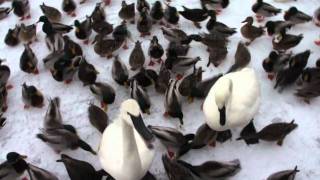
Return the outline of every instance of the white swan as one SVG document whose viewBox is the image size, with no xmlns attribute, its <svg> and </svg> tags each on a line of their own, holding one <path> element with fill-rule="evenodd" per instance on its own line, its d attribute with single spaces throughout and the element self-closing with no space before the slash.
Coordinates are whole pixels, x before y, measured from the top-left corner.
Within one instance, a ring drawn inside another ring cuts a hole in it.
<svg viewBox="0 0 320 180">
<path fill-rule="evenodd" d="M 232 73 L 227 74 L 222 77 L 214 84 L 204 102 L 203 106 L 203 110 L 208 126 L 217 131 L 223 131 L 237 127 L 243 127 L 250 123 L 259 108 L 260 102 L 260 87 L 255 73 L 253 69 L 245 68 L 240 71 Z"/>
<path fill-rule="evenodd" d="M 99 158 L 103 169 L 107 172 L 114 178 L 118 180 L 139 180 L 143 178 L 149 169 L 154 157 L 155 152 L 150 143 L 153 139 L 153 136 L 144 124 L 141 116 L 141 112 L 138 104 L 134 99 L 130 99 L 125 101 L 121 104 L 119 117 L 110 125 L 105 130 L 103 134 L 99 150 Z"/>
</svg>

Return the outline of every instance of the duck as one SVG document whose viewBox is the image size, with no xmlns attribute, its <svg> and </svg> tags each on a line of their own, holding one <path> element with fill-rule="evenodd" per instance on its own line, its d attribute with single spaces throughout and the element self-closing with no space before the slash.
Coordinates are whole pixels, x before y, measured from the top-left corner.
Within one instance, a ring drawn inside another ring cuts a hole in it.
<svg viewBox="0 0 320 180">
<path fill-rule="evenodd" d="M 30 179 L 37 180 L 58 180 L 58 177 L 51 172 L 48 171 L 44 169 L 38 167 L 29 163 L 28 162 L 28 166 L 30 173 L 31 176 Z"/>
<path fill-rule="evenodd" d="M 181 81 L 178 86 L 178 89 L 181 95 L 185 97 L 188 97 L 189 102 L 193 102 L 191 101 L 193 100 L 191 95 L 192 91 L 195 87 L 197 83 L 201 81 L 202 77 L 202 71 L 203 73 L 202 67 L 198 68 L 197 69 L 194 65 L 194 69 L 192 73 L 182 78 Z"/>
<path fill-rule="evenodd" d="M 165 38 L 170 42 L 174 42 L 178 43 L 189 44 L 191 41 L 191 39 L 183 30 L 176 28 L 169 28 L 161 27 L 162 32 Z M 189 40 L 190 42 L 188 42 Z"/>
<path fill-rule="evenodd" d="M 150 98 L 145 88 L 144 88 L 138 84 L 137 80 L 133 79 L 130 83 L 130 94 L 131 98 L 136 100 L 138 103 L 142 112 L 148 114 L 150 114 L 150 109 L 151 105 Z"/>
<path fill-rule="evenodd" d="M 81 58 L 80 56 L 76 56 L 76 57 L 71 59 L 67 57 L 65 56 L 67 55 L 63 55 L 62 58 L 58 59 L 53 65 L 53 68 L 50 69 L 52 76 L 56 81 L 60 82 L 64 82 L 65 84 L 69 84 L 72 82 L 74 74 L 75 74 L 79 67 L 79 64 L 81 60 Z"/>
<path fill-rule="evenodd" d="M 112 33 L 113 31 L 113 25 L 108 22 L 103 20 L 104 21 L 93 21 L 92 24 L 92 29 L 98 34 L 108 35 Z"/>
<path fill-rule="evenodd" d="M 193 149 L 200 149 L 208 145 L 214 147 L 216 142 L 217 134 L 218 134 L 217 131 L 212 130 L 206 123 L 204 123 L 198 128 L 191 143 L 192 150 Z"/>
<path fill-rule="evenodd" d="M 209 33 L 205 33 L 193 34 L 189 36 L 189 39 L 193 40 L 197 42 L 200 42 L 208 47 L 209 51 L 211 47 L 212 48 L 226 48 L 228 44 L 229 41 L 227 37 L 220 33 L 216 32 L 211 32 Z"/>
<path fill-rule="evenodd" d="M 161 142 L 166 148 L 168 152 L 168 157 L 177 159 L 186 153 L 190 150 L 190 143 L 193 139 L 194 138 L 194 134 L 187 134 L 185 135 L 176 129 L 175 128 L 158 126 L 153 126 L 149 125 L 148 127 L 151 131 Z"/>
<path fill-rule="evenodd" d="M 189 52 L 190 46 L 189 44 L 183 44 L 175 42 L 169 42 L 168 46 L 166 50 L 166 51 L 169 55 L 186 56 L 187 56 L 188 52 Z"/>
<path fill-rule="evenodd" d="M 8 152 L 6 156 L 6 160 L 0 164 L 0 177 L 4 179 L 4 178 L 9 180 L 10 179 L 17 179 L 23 176 L 24 172 L 27 170 L 30 176 L 30 171 L 28 165 L 28 163 L 24 160 L 28 157 L 20 154 L 16 152 Z"/>
<path fill-rule="evenodd" d="M 12 4 L 10 5 L 12 5 L 13 13 L 20 18 L 20 21 L 23 21 L 25 19 L 29 19 L 31 18 L 30 9 L 30 5 L 29 0 L 12 0 Z"/>
<path fill-rule="evenodd" d="M 285 138 L 285 137 L 295 129 L 299 126 L 292 120 L 290 123 L 283 122 L 270 124 L 265 127 L 260 131 L 256 133 L 246 136 L 242 136 L 237 139 L 238 140 L 240 140 L 250 138 L 255 138 L 258 140 L 273 141 L 277 141 L 277 143 L 280 147 L 282 145 Z M 259 141 L 256 142 L 259 143 Z"/>
<path fill-rule="evenodd" d="M 250 41 L 246 42 L 246 45 L 250 45 L 255 39 L 261 37 L 264 33 L 263 27 L 259 27 L 253 26 L 253 19 L 252 17 L 248 17 L 241 23 L 247 23 L 241 27 L 241 33 L 243 37 L 249 40 Z"/>
<path fill-rule="evenodd" d="M 125 0 L 123 0 L 121 4 L 121 8 L 118 14 L 119 16 L 122 20 L 130 22 L 132 24 L 136 23 L 135 22 L 135 3 L 127 4 Z"/>
<path fill-rule="evenodd" d="M 119 56 L 116 56 L 113 62 L 112 68 L 111 73 L 112 71 L 112 76 L 113 80 L 119 84 L 120 85 L 125 86 L 129 86 L 128 77 L 129 79 L 129 74 L 127 66 L 123 63 Z"/>
<path fill-rule="evenodd" d="M 117 51 L 118 50 L 120 49 L 124 42 L 122 40 L 112 39 L 104 39 L 103 36 L 98 34 L 93 42 L 94 46 L 94 51 L 99 55 L 102 57 L 106 57 L 108 59 L 112 58 Z"/>
<path fill-rule="evenodd" d="M 307 64 L 310 56 L 311 51 L 310 50 L 306 50 L 306 51 L 299 53 L 291 57 L 291 58 L 289 61 L 289 66 L 283 69 L 279 70 L 277 74 L 276 75 L 276 82 L 274 88 L 275 89 L 279 88 L 279 92 L 281 92 L 286 88 L 291 85 L 295 83 L 303 72 L 303 71 Z"/>
<path fill-rule="evenodd" d="M 145 87 L 147 87 L 154 84 L 157 80 L 158 76 L 156 71 L 152 69 L 148 69 L 142 68 L 138 72 L 131 77 L 130 77 L 129 81 L 131 81 L 136 80 L 140 86 Z"/>
<path fill-rule="evenodd" d="M 181 79 L 183 74 L 188 70 L 191 68 L 200 61 L 201 61 L 201 59 L 200 57 L 190 58 L 192 57 L 174 56 L 167 56 L 167 58 L 165 62 L 165 65 L 167 69 L 171 70 L 171 72 L 176 73 L 177 73 L 177 79 Z"/>
<path fill-rule="evenodd" d="M 83 86 L 91 85 L 95 83 L 97 78 L 97 76 L 99 73 L 93 65 L 87 62 L 87 61 L 83 56 L 80 61 L 78 72 L 78 76 L 79 80 L 83 82 Z"/>
<path fill-rule="evenodd" d="M 268 75 L 268 77 L 271 81 L 273 79 L 274 75 L 275 74 L 276 74 L 281 70 L 283 69 L 288 65 L 292 55 L 292 53 L 279 53 L 275 51 L 271 51 L 267 58 L 264 59 L 262 64 L 263 68 Z"/>
<path fill-rule="evenodd" d="M 7 17 L 12 10 L 12 8 L 2 7 L 0 7 L 0 20 L 1 20 Z"/>
<path fill-rule="evenodd" d="M 210 16 L 214 16 L 215 14 L 215 12 L 211 10 L 209 11 L 202 9 L 197 8 L 195 9 L 191 9 L 184 6 L 181 7 L 183 7 L 183 11 L 179 11 L 179 15 L 180 13 L 184 18 L 193 22 L 194 26 L 198 28 L 198 29 L 202 29 L 201 28 L 200 22 L 204 21 Z"/>
<path fill-rule="evenodd" d="M 221 22 L 217 21 L 216 17 L 217 16 L 213 13 L 210 18 L 206 25 L 207 30 L 210 32 L 218 32 L 226 36 L 227 37 L 231 36 L 237 32 L 236 29 L 237 28 L 231 28 L 225 24 Z"/>
<path fill-rule="evenodd" d="M 299 171 L 297 166 L 294 167 L 296 168 L 289 170 L 285 170 L 274 173 L 270 175 L 267 179 L 268 180 L 274 180 L 283 179 L 294 180 L 296 175 Z"/>
<path fill-rule="evenodd" d="M 263 21 L 265 17 L 271 17 L 276 15 L 280 13 L 281 13 L 281 9 L 277 8 L 272 5 L 268 3 L 266 3 L 262 0 L 257 0 L 256 3 L 253 4 L 252 9 L 253 12 L 257 14 L 256 15 L 258 22 L 262 22 Z"/>
<path fill-rule="evenodd" d="M 109 123 L 109 118 L 106 112 L 97 106 L 92 103 L 91 102 L 88 108 L 88 115 L 89 121 L 93 127 L 94 127 L 102 134 L 108 125 Z"/>
<path fill-rule="evenodd" d="M 219 178 L 223 179 L 231 177 L 237 174 L 241 169 L 241 165 L 239 160 L 235 158 L 235 160 L 223 162 L 215 161 L 208 161 L 203 163 L 199 165 L 192 165 L 182 160 L 178 160 L 178 163 L 193 172 L 194 172 L 196 178 L 203 179 L 219 179 Z"/>
<path fill-rule="evenodd" d="M 155 23 L 159 22 L 161 26 L 162 25 L 164 24 L 162 20 L 164 16 L 164 10 L 162 6 L 162 3 L 160 1 L 156 1 L 153 5 L 150 11 L 150 15 L 152 19 L 154 24 L 157 24 Z"/>
<path fill-rule="evenodd" d="M 153 145 L 154 137 L 152 133 L 147 128 L 144 123 L 141 111 L 137 102 L 131 98 L 121 103 L 119 116 L 105 129 L 102 137 L 98 154 L 100 162 L 104 170 L 116 179 L 127 180 L 138 180 L 144 177 L 147 173 L 151 165 L 155 155 L 155 150 Z M 122 172 L 126 169 L 126 173 Z M 120 162 L 122 163 L 115 163 Z"/>
<path fill-rule="evenodd" d="M 4 41 L 7 46 L 11 46 L 12 47 L 17 46 L 20 42 L 19 38 L 19 34 L 20 26 L 14 26 L 16 27 L 12 29 L 10 28 L 9 28 L 4 40 Z"/>
<path fill-rule="evenodd" d="M 37 57 L 36 56 L 31 48 L 28 44 L 25 44 L 25 49 L 22 54 L 20 58 L 20 69 L 25 72 L 28 73 L 39 74 L 39 71 L 37 67 L 38 61 Z"/>
<path fill-rule="evenodd" d="M 37 25 L 33 24 L 26 26 L 23 22 L 20 26 L 19 35 L 18 35 L 20 42 L 25 43 L 23 44 L 29 43 L 30 45 L 33 41 L 37 41 L 36 32 L 36 26 Z"/>
<path fill-rule="evenodd" d="M 216 82 L 219 78 L 223 76 L 223 75 L 224 74 L 221 73 L 217 74 L 205 79 L 203 79 L 199 82 L 196 83 L 194 88 L 192 89 L 190 97 L 195 98 L 204 99 L 208 94 L 211 88 Z"/>
<path fill-rule="evenodd" d="M 180 126 L 182 126 L 184 124 L 183 119 L 182 104 L 181 100 L 181 96 L 178 90 L 178 80 L 171 79 L 169 83 L 169 88 L 166 90 L 165 95 L 165 100 L 164 104 L 165 110 L 164 116 L 166 117 L 170 116 L 174 118 L 178 118 L 180 122 Z"/>
<path fill-rule="evenodd" d="M 170 159 L 166 154 L 162 155 L 162 162 L 167 175 L 169 180 L 194 180 L 194 176 L 193 172 L 184 166 L 180 164 L 177 161 L 179 160 L 175 159 Z"/>
<path fill-rule="evenodd" d="M 84 44 L 89 44 L 89 40 L 90 36 L 92 33 L 92 21 L 90 17 L 88 16 L 87 15 L 85 20 L 81 22 L 77 20 L 74 21 L 75 29 L 75 34 L 77 38 L 84 41 Z"/>
<path fill-rule="evenodd" d="M 150 57 L 150 59 L 149 66 L 153 66 L 154 65 L 154 61 L 152 60 L 158 60 L 157 62 L 160 64 L 162 61 L 161 57 L 162 57 L 164 53 L 164 49 L 163 48 L 159 42 L 157 36 L 153 36 L 148 49 L 148 54 Z"/>
<path fill-rule="evenodd" d="M 137 7 L 136 7 L 138 12 L 141 13 L 145 7 L 146 8 L 149 10 L 150 10 L 150 4 L 145 0 L 137 0 Z"/>
<path fill-rule="evenodd" d="M 319 96 L 320 95 L 319 86 L 319 78 L 320 72 L 318 67 L 314 67 L 312 68 L 308 68 L 304 69 L 301 75 L 302 83 L 302 85 L 296 90 L 295 95 L 300 98 L 305 102 L 308 104 L 310 104 L 310 100 L 311 100 Z"/>
<path fill-rule="evenodd" d="M 212 47 L 208 48 L 209 56 L 207 66 L 208 68 L 210 65 L 211 64 L 215 66 L 213 67 L 217 67 L 226 59 L 228 52 L 228 50 L 226 46 L 222 46 L 224 47 Z"/>
<path fill-rule="evenodd" d="M 59 162 L 63 163 L 66 169 L 68 174 L 71 179 L 81 179 L 81 178 L 85 179 L 96 180 L 100 180 L 105 177 L 106 175 L 107 179 L 111 178 L 107 173 L 102 170 L 96 171 L 94 167 L 89 163 L 88 162 L 76 159 L 73 158 L 65 154 L 61 154 L 61 158 L 56 161 Z"/>
<path fill-rule="evenodd" d="M 245 67 L 250 63 L 251 59 L 251 55 L 249 49 L 243 44 L 245 43 L 239 42 L 237 48 L 235 55 L 235 61 L 233 65 L 231 66 L 227 72 L 228 73 L 238 71 L 239 69 L 243 69 Z"/>
<path fill-rule="evenodd" d="M 93 11 L 90 16 L 92 20 L 93 23 L 97 23 L 103 21 L 107 20 L 106 19 L 106 14 L 104 10 L 104 7 L 102 6 L 102 2 L 98 2 L 98 4 L 97 2 Z"/>
<path fill-rule="evenodd" d="M 75 2 L 73 1 L 75 0 L 63 0 L 62 3 L 62 10 L 70 16 L 72 17 L 76 17 L 76 13 L 75 13 L 77 6 Z"/>
<path fill-rule="evenodd" d="M 171 74 L 170 70 L 168 70 L 165 66 L 163 62 L 160 67 L 159 75 L 158 76 L 155 83 L 155 88 L 156 92 L 160 93 L 161 94 L 165 94 L 165 93 L 169 86 L 168 87 L 169 83 L 169 82 L 171 78 Z"/>
<path fill-rule="evenodd" d="M 122 23 L 116 27 L 115 27 L 112 35 L 115 40 L 125 43 L 123 45 L 123 49 L 128 49 L 127 40 L 130 39 L 131 39 L 131 32 L 128 30 L 127 25 L 125 21 L 122 21 Z"/>
<path fill-rule="evenodd" d="M 1 85 L 0 88 L 0 114 L 3 114 L 8 108 L 7 101 L 7 97 L 8 93 L 7 88 L 5 85 Z"/>
<path fill-rule="evenodd" d="M 145 60 L 145 56 L 143 51 L 142 48 L 141 43 L 143 42 L 137 41 L 136 40 L 135 46 L 130 55 L 129 59 L 129 63 L 131 67 L 131 71 L 132 70 L 134 71 L 142 68 L 144 64 Z"/>
<path fill-rule="evenodd" d="M 47 6 L 44 2 L 42 3 L 44 4 L 40 5 L 40 8 L 44 15 L 52 22 L 60 22 L 62 16 L 61 12 L 57 9 L 51 6 Z"/>
<path fill-rule="evenodd" d="M 0 120 L 0 129 L 4 127 L 6 123 L 6 118 L 5 117 L 1 117 Z"/>
<path fill-rule="evenodd" d="M 83 52 L 81 46 L 72 40 L 69 36 L 65 35 L 63 37 L 64 41 L 64 45 L 63 54 L 67 57 L 71 59 L 76 57 L 77 56 L 83 56 Z"/>
<path fill-rule="evenodd" d="M 48 99 L 49 103 L 48 108 L 45 115 L 44 119 L 43 128 L 46 129 L 53 129 L 60 128 L 64 126 L 62 122 L 62 117 L 60 109 L 60 98 L 58 97 L 53 97 L 55 98 L 50 98 Z"/>
<path fill-rule="evenodd" d="M 316 9 L 313 16 L 313 19 L 316 26 L 320 26 L 320 7 Z"/>
<path fill-rule="evenodd" d="M 166 7 L 164 11 L 164 19 L 166 23 L 166 26 L 169 27 L 172 25 L 178 25 L 179 19 L 180 19 L 178 10 L 173 6 L 169 6 L 169 4 L 166 4 Z"/>
<path fill-rule="evenodd" d="M 223 9 L 227 8 L 230 2 L 229 0 L 200 0 L 201 4 L 203 9 L 208 10 L 215 10 L 218 14 L 221 13 L 222 9 Z"/>
<path fill-rule="evenodd" d="M 55 51 L 57 52 L 52 52 L 48 54 L 44 59 L 43 57 L 43 61 L 44 67 L 48 70 L 53 69 L 56 62 L 65 57 L 67 55 L 62 51 Z"/>
<path fill-rule="evenodd" d="M 140 37 L 143 37 L 151 35 L 150 31 L 151 31 L 153 23 L 152 24 L 152 20 L 149 14 L 149 12 L 147 8 L 144 8 L 140 13 L 140 14 L 137 24 L 137 28 L 140 33 Z"/>
<path fill-rule="evenodd" d="M 265 25 L 266 28 L 269 36 L 274 36 L 272 35 L 279 33 L 281 29 L 285 28 L 286 29 L 290 29 L 293 25 L 294 27 L 294 24 L 290 22 L 286 21 L 279 20 L 277 21 L 267 21 Z"/>
<path fill-rule="evenodd" d="M 203 110 L 205 117 L 206 122 L 210 128 L 216 131 L 224 131 L 238 127 L 244 127 L 248 125 L 251 121 L 259 109 L 260 101 L 260 86 L 256 74 L 254 70 L 250 68 L 243 68 L 242 70 L 224 75 L 217 80 L 210 90 L 204 102 L 203 106 Z M 241 91 L 243 96 L 235 95 Z M 247 84 L 244 88 L 243 84 Z"/>
<path fill-rule="evenodd" d="M 304 36 L 301 34 L 297 35 L 287 34 L 285 29 L 281 29 L 280 32 L 276 34 L 272 41 L 273 49 L 279 51 L 286 51 L 298 45 L 302 40 Z"/>
<path fill-rule="evenodd" d="M 44 103 L 44 99 L 43 95 L 35 86 L 31 85 L 29 86 L 25 83 L 23 83 L 22 88 L 22 97 L 24 104 L 25 102 L 24 109 L 27 109 L 31 107 L 35 107 L 39 108 L 43 107 Z"/>
<path fill-rule="evenodd" d="M 308 15 L 307 14 L 303 12 L 298 10 L 295 6 L 291 7 L 285 12 L 284 17 L 285 20 L 290 22 L 294 24 L 300 24 L 304 23 L 309 22 L 313 19 L 312 16 Z"/>
<path fill-rule="evenodd" d="M 115 101 L 116 93 L 114 89 L 111 85 L 107 84 L 108 83 L 95 82 L 94 84 L 90 85 L 90 91 L 99 99 L 101 103 L 101 107 L 106 111 L 108 110 L 108 104 L 112 104 Z"/>
<path fill-rule="evenodd" d="M 36 137 L 49 146 L 58 154 L 62 151 L 68 149 L 75 150 L 79 148 L 80 148 L 93 154 L 94 155 L 96 155 L 96 152 L 91 148 L 89 144 L 88 144 L 79 137 L 73 126 L 69 125 L 68 127 L 63 127 L 52 129 L 42 129 L 42 133 L 37 134 Z"/>
</svg>

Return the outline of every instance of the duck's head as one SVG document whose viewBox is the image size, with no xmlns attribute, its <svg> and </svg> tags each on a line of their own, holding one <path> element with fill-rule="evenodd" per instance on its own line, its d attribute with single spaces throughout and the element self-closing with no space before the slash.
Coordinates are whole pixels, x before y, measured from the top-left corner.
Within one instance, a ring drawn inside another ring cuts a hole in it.
<svg viewBox="0 0 320 180">
<path fill-rule="evenodd" d="M 122 7 L 126 7 L 127 5 L 126 1 L 124 0 L 123 0 L 121 4 Z"/>
<path fill-rule="evenodd" d="M 124 122 L 128 125 L 135 129 L 140 135 L 144 140 L 146 144 L 149 148 L 152 148 L 152 144 L 151 143 L 153 142 L 154 138 L 153 134 L 151 133 L 145 125 L 143 121 L 140 108 L 138 103 L 133 99 L 128 99 L 121 104 L 120 111 L 120 115 L 123 121 Z"/>
<path fill-rule="evenodd" d="M 250 16 L 248 17 L 243 21 L 241 22 L 244 23 L 248 23 L 252 24 L 254 20 L 253 17 Z"/>
<path fill-rule="evenodd" d="M 38 21 L 37 24 L 39 22 L 43 22 L 44 23 L 49 21 L 47 17 L 45 16 L 41 16 Z"/>
<path fill-rule="evenodd" d="M 12 165 L 16 172 L 21 173 L 25 171 L 27 168 L 28 170 L 28 165 L 26 161 L 24 159 L 28 158 L 26 157 L 28 156 L 20 155 L 19 153 L 15 152 L 9 152 L 7 155 L 7 162 L 11 165 Z"/>
<path fill-rule="evenodd" d="M 229 0 L 222 0 L 221 3 L 222 8 L 226 8 L 229 4 Z"/>
</svg>

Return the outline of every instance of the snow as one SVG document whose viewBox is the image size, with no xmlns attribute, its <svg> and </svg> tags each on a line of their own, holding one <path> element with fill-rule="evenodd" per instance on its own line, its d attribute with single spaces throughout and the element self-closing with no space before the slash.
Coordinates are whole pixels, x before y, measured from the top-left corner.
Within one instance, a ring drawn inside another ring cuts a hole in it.
<svg viewBox="0 0 320 180">
<path fill-rule="evenodd" d="M 269 81 L 261 65 L 262 60 L 267 56 L 272 49 L 271 38 L 267 36 L 263 36 L 252 43 L 249 48 L 252 56 L 251 66 L 256 70 L 261 85 L 262 103 L 259 111 L 255 118 L 255 123 L 258 130 L 273 122 L 284 121 L 288 122 L 295 119 L 299 127 L 286 138 L 282 147 L 278 146 L 274 143 L 262 142 L 257 145 L 248 146 L 243 142 L 234 140 L 239 135 L 240 129 L 234 129 L 233 134 L 233 140 L 223 144 L 217 144 L 216 148 L 209 147 L 199 150 L 194 150 L 185 155 L 182 159 L 193 164 L 197 164 L 210 160 L 217 160 L 226 161 L 239 158 L 243 169 L 235 176 L 230 179 L 239 180 L 258 180 L 267 178 L 270 174 L 280 170 L 293 169 L 296 164 L 301 171 L 297 174 L 297 179 L 310 180 L 319 179 L 320 175 L 319 169 L 320 163 L 320 143 L 319 130 L 320 126 L 319 111 L 320 102 L 317 98 L 309 105 L 294 96 L 294 88 L 289 89 L 280 94 L 273 89 L 273 82 Z M 101 136 L 89 123 L 87 116 L 87 108 L 90 102 L 99 103 L 90 92 L 77 78 L 69 85 L 56 82 L 51 76 L 50 72 L 44 68 L 42 60 L 48 53 L 44 40 L 44 34 L 41 30 L 41 25 L 38 25 L 38 37 L 39 41 L 31 45 L 39 60 L 39 67 L 40 75 L 29 75 L 19 70 L 19 59 L 24 49 L 22 44 L 12 48 L 7 46 L 3 43 L 0 44 L 0 57 L 8 60 L 4 63 L 10 67 L 12 73 L 9 82 L 15 87 L 9 91 L 8 100 L 8 109 L 4 116 L 7 117 L 7 125 L 0 130 L 0 158 L 4 159 L 7 152 L 16 151 L 22 154 L 28 155 L 28 161 L 35 165 L 55 173 L 60 179 L 65 180 L 70 179 L 62 163 L 55 163 L 59 156 L 55 152 L 34 136 L 42 129 L 44 117 L 48 103 L 41 109 L 33 109 L 24 110 L 21 95 L 21 85 L 25 82 L 36 86 L 44 93 L 46 98 L 58 96 L 61 98 L 61 109 L 64 122 L 74 125 L 78 131 L 81 138 L 87 141 L 94 149 L 98 149 Z M 70 32 L 71 38 L 82 45 L 86 57 L 89 62 L 94 64 L 99 72 L 98 81 L 110 83 L 117 91 L 116 102 L 109 107 L 108 115 L 111 120 L 117 116 L 120 103 L 129 97 L 129 90 L 119 86 L 112 80 L 111 75 L 112 60 L 101 58 L 93 52 L 93 47 L 84 45 L 74 37 L 74 33 Z M 218 20 L 223 22 L 232 27 L 241 28 L 241 22 L 248 16 L 252 15 L 251 6 L 254 0 L 232 0 L 230 5 L 218 16 Z M 292 51 L 296 53 L 309 49 L 313 52 L 309 60 L 308 66 L 314 66 L 316 59 L 320 57 L 320 51 L 313 41 L 319 37 L 319 29 L 312 22 L 292 28 L 291 33 L 295 34 L 304 33 L 304 40 Z M 163 103 L 164 97 L 156 93 L 152 87 L 147 90 L 152 100 L 151 115 L 144 115 L 145 124 L 179 127 L 179 120 L 172 119 L 166 120 L 162 115 L 164 111 Z M 200 111 L 201 99 L 190 104 L 184 99 L 183 108 L 185 124 L 182 131 L 186 133 L 194 133 L 199 126 L 204 122 L 204 114 Z M 217 68 L 210 67 L 205 69 L 204 78 L 226 71 L 234 61 L 234 55 L 238 42 L 244 40 L 239 32 L 230 38 L 230 43 L 228 47 L 229 53 L 226 60 Z M 311 16 L 314 11 L 320 4 L 320 0 L 301 0 L 284 3 L 277 3 L 270 0 L 265 0 L 285 10 L 294 5 Z M 161 155 L 165 152 L 162 146 L 158 144 L 156 157 L 150 171 L 155 174 L 158 179 L 167 179 L 161 160 Z M 97 169 L 101 169 L 98 158 L 82 150 L 62 152 L 75 158 L 91 162 Z M 107 20 L 115 26 L 119 24 L 118 12 L 121 2 L 120 0 L 114 0 L 111 5 L 105 8 L 107 15 Z M 192 48 L 189 53 L 190 56 L 199 56 L 204 60 L 197 65 L 205 67 L 208 55 L 204 46 L 198 43 L 191 43 Z M 7 30 L 14 27 L 16 23 L 21 23 L 15 15 L 11 14 L 7 18 L 1 21 L 0 37 L 4 39 Z M 95 4 L 95 0 L 88 0 L 87 4 L 77 6 L 77 18 L 83 20 L 86 14 L 91 14 Z M 30 0 L 32 19 L 23 22 L 27 24 L 36 22 L 41 14 L 39 7 L 42 1 Z M 173 0 L 172 4 L 181 9 L 181 5 L 193 8 L 200 7 L 199 0 Z M 190 23 L 181 16 L 180 27 L 188 33 L 194 33 L 199 31 Z M 131 42 L 128 50 L 120 50 L 120 58 L 128 64 L 128 57 L 135 43 Z M 166 48 L 167 42 L 163 37 L 158 26 L 153 26 L 152 34 L 158 35 L 161 44 Z M 134 24 L 130 26 L 134 41 L 141 40 Z M 46 0 L 46 4 L 61 9 L 60 1 Z M 146 56 L 151 37 L 145 37 L 143 41 L 143 46 Z M 72 24 L 74 20 L 64 14 L 63 23 Z M 283 19 L 281 15 L 269 19 Z M 10 6 L 9 1 L 0 6 Z M 205 32 L 205 27 L 199 32 Z"/>
</svg>

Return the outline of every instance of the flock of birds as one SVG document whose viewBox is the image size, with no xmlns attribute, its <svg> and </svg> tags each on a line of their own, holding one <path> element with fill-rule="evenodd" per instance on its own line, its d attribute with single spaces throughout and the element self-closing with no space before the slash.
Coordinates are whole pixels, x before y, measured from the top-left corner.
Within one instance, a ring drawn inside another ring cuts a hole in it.
<svg viewBox="0 0 320 180">
<path fill-rule="evenodd" d="M 59 10 L 44 3 L 40 6 L 43 13 L 38 22 L 30 25 L 21 24 L 8 31 L 4 41 L 8 46 L 16 46 L 22 43 L 25 48 L 20 58 L 20 69 L 26 73 L 38 74 L 38 59 L 29 44 L 37 40 L 36 24 L 43 23 L 42 30 L 46 35 L 45 42 L 50 52 L 42 61 L 57 82 L 71 83 L 75 75 L 101 102 L 101 108 L 91 103 L 88 109 L 90 123 L 103 135 L 98 153 L 93 150 L 90 145 L 79 137 L 75 128 L 71 125 L 63 123 L 60 110 L 60 99 L 56 97 L 50 100 L 41 131 L 36 137 L 50 146 L 57 154 L 66 149 L 82 149 L 98 156 L 103 169 L 97 171 L 88 163 L 62 154 L 58 162 L 64 163 L 71 180 L 99 180 L 103 178 L 124 180 L 157 179 L 148 171 L 155 154 L 154 141 L 156 136 L 169 151 L 161 158 L 169 180 L 195 180 L 224 179 L 235 175 L 241 168 L 239 159 L 227 162 L 207 161 L 200 165 L 193 165 L 178 159 L 193 149 L 199 149 L 209 145 L 214 147 L 216 142 L 222 143 L 232 138 L 231 128 L 243 128 L 237 140 L 243 140 L 248 144 L 257 144 L 260 140 L 277 142 L 281 147 L 286 136 L 299 126 L 293 121 L 289 122 L 273 123 L 258 131 L 255 128 L 253 119 L 259 108 L 260 102 L 260 86 L 254 70 L 247 67 L 252 57 L 247 47 L 256 39 L 264 35 L 266 31 L 272 38 L 273 50 L 267 58 L 263 60 L 262 65 L 271 81 L 275 77 L 275 89 L 282 91 L 295 83 L 300 85 L 295 94 L 308 103 L 314 98 L 320 95 L 320 59 L 314 67 L 306 67 L 311 51 L 307 50 L 297 54 L 287 51 L 298 45 L 303 40 L 303 35 L 288 34 L 287 30 L 299 24 L 303 24 L 313 20 L 316 25 L 320 27 L 320 7 L 311 17 L 293 6 L 284 13 L 284 20 L 266 21 L 264 28 L 253 25 L 255 17 L 247 17 L 243 22 L 240 32 L 247 42 L 239 42 L 235 56 L 235 62 L 226 73 L 213 76 L 206 79 L 202 78 L 203 68 L 195 66 L 201 57 L 187 57 L 191 42 L 198 42 L 205 45 L 209 54 L 207 66 L 219 66 L 227 56 L 229 37 L 237 32 L 237 28 L 232 28 L 217 20 L 217 15 L 230 4 L 228 0 L 200 0 L 202 8 L 192 9 L 184 6 L 182 12 L 168 2 L 156 1 L 152 6 L 145 0 L 139 0 L 135 3 L 128 4 L 123 0 L 118 15 L 124 21 L 116 27 L 106 21 L 105 6 L 112 5 L 111 0 L 104 0 L 96 4 L 94 11 L 83 20 L 75 20 L 72 26 L 60 23 L 63 16 Z M 158 126 L 145 126 L 141 113 L 150 113 L 151 102 L 146 89 L 153 85 L 158 94 L 164 94 L 165 116 L 179 119 L 181 127 L 183 126 L 182 97 L 186 97 L 191 103 L 195 97 L 204 100 L 202 109 L 207 121 L 193 134 L 184 135 L 178 129 Z M 107 113 L 107 106 L 115 101 L 116 91 L 108 83 L 96 81 L 99 72 L 85 58 L 81 47 L 66 34 L 74 29 L 75 37 L 88 45 L 93 30 L 97 34 L 92 42 L 95 52 L 102 57 L 114 58 L 111 73 L 115 82 L 130 89 L 130 95 L 132 99 L 126 100 L 121 104 L 119 115 L 110 125 Z M 58 178 L 52 173 L 26 162 L 25 157 L 16 152 L 8 152 L 6 161 L 0 164 L 0 180 L 12 180 L 20 178 L 27 172 L 31 180 L 57 180 Z M 126 27 L 130 24 L 135 24 L 142 37 L 151 35 L 152 27 L 159 23 L 164 37 L 170 42 L 166 50 L 160 43 L 156 35 L 152 36 L 148 52 L 150 59 L 148 66 L 161 65 L 159 72 L 147 67 L 146 60 L 140 41 L 136 41 L 129 58 L 130 69 L 117 55 L 121 49 L 128 49 L 127 41 L 132 40 L 131 33 Z M 4 60 L 0 59 L 0 128 L 5 125 L 6 119 L 3 115 L 7 108 L 6 98 L 9 89 L 14 87 L 10 84 L 10 68 L 3 64 Z M 41 109 L 44 105 L 44 96 L 35 86 L 24 83 L 22 87 L 22 95 L 25 108 L 36 107 Z M 12 11 L 22 21 L 31 17 L 29 0 L 12 0 L 12 8 L 0 7 L 0 20 L 5 19 Z M 258 0 L 251 6 L 258 22 L 262 22 L 266 18 L 279 14 L 282 10 L 260 0 Z M 206 28 L 209 33 L 188 34 L 178 27 L 180 15 L 193 23 L 195 27 L 202 29 L 200 23 L 207 20 Z M 298 170 L 296 166 L 294 169 L 277 172 L 269 176 L 267 180 L 293 180 Z M 78 5 L 72 0 L 62 0 L 62 10 L 70 16 L 76 17 L 75 11 Z M 129 71 L 136 71 L 135 75 L 129 78 Z M 314 41 L 319 46 L 320 41 Z M 80 4 L 87 3 L 83 0 Z"/>
</svg>

